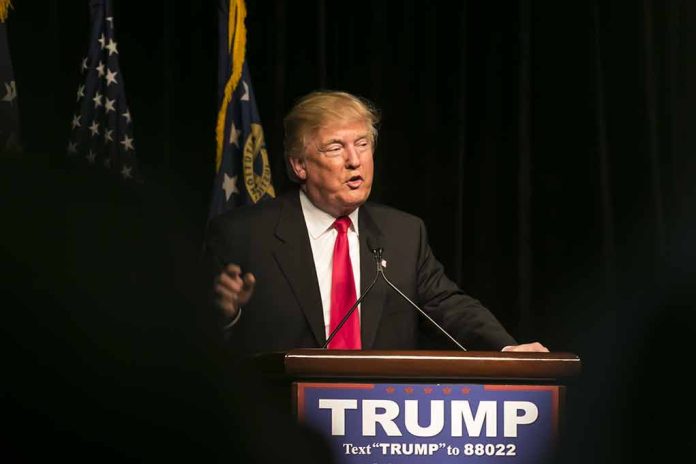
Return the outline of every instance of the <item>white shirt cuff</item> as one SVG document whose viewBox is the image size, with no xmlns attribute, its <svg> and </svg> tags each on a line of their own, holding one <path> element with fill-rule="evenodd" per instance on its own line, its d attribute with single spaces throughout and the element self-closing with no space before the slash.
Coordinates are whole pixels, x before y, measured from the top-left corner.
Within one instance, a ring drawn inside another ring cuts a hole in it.
<svg viewBox="0 0 696 464">
<path fill-rule="evenodd" d="M 240 306 L 238 310 L 237 314 L 234 319 L 225 325 L 223 327 L 223 331 L 226 331 L 233 327 L 239 320 L 241 316 L 242 312 L 242 307 Z"/>
</svg>

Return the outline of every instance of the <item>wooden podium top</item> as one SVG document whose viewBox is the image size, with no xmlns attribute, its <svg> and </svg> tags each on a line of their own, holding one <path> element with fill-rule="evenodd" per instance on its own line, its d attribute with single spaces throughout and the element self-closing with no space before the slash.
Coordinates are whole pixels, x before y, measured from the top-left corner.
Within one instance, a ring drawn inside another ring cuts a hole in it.
<svg viewBox="0 0 696 464">
<path fill-rule="evenodd" d="M 580 375 L 581 361 L 575 354 L 558 352 L 546 353 L 478 351 L 437 351 L 329 350 L 317 349 L 297 349 L 285 352 L 265 353 L 255 357 L 255 363 L 266 375 L 298 380 L 305 379 L 332 379 L 453 380 L 474 379 L 523 381 L 528 380 L 538 382 L 567 379 Z"/>
</svg>

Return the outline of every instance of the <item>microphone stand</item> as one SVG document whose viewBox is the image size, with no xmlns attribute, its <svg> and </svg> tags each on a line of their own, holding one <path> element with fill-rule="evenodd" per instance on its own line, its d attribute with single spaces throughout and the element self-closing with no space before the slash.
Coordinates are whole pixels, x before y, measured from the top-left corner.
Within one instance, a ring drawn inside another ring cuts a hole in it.
<svg viewBox="0 0 696 464">
<path fill-rule="evenodd" d="M 334 331 L 330 334 L 322 348 L 326 348 L 358 306 L 366 296 L 374 285 L 380 275 L 387 284 L 424 316 L 454 343 L 458 347 L 464 351 L 468 351 L 463 346 L 425 312 L 394 285 L 389 280 L 384 273 L 382 262 L 382 256 L 383 248 L 376 247 L 371 250 L 376 263 L 376 273 L 375 277 L 363 294 L 349 310 L 342 319 Z"/>
<path fill-rule="evenodd" d="M 424 311 L 410 299 L 393 284 L 389 280 L 384 273 L 382 262 L 382 248 L 377 248 L 372 250 L 377 264 L 377 271 L 378 275 L 381 275 L 385 282 L 409 303 L 433 324 L 457 346 L 464 351 L 468 351 L 443 328 Z"/>
</svg>

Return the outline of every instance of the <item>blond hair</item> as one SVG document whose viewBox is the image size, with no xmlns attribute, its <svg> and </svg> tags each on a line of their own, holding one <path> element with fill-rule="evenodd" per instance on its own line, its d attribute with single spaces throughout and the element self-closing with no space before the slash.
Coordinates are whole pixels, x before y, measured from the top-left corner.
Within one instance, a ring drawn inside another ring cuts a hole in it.
<svg viewBox="0 0 696 464">
<path fill-rule="evenodd" d="M 306 141 L 308 137 L 327 124 L 337 122 L 364 121 L 370 130 L 370 139 L 374 148 L 376 144 L 378 132 L 377 126 L 380 120 L 379 110 L 368 100 L 346 92 L 336 91 L 314 91 L 300 98 L 291 109 L 284 119 L 284 150 L 286 166 L 290 179 L 296 182 L 300 181 L 295 175 L 290 166 L 289 158 L 304 158 Z"/>
</svg>

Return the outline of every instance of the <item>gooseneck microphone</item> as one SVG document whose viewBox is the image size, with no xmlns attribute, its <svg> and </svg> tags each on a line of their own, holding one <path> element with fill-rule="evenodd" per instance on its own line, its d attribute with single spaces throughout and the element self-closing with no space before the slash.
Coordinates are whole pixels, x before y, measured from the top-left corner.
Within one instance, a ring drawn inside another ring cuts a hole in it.
<svg viewBox="0 0 696 464">
<path fill-rule="evenodd" d="M 410 299 L 393 284 L 389 281 L 384 272 L 382 253 L 384 249 L 376 243 L 368 235 L 367 240 L 367 244 L 375 260 L 376 266 L 376 273 L 374 278 L 365 291 L 345 315 L 337 326 L 330 334 L 322 348 L 327 348 L 329 344 L 352 314 L 358 306 L 364 299 L 375 284 L 380 275 L 387 284 L 426 318 L 445 335 L 458 347 L 464 351 L 468 351 L 442 327 L 435 321 L 423 310 Z"/>
<path fill-rule="evenodd" d="M 368 246 L 375 260 L 377 268 L 377 274 L 375 279 L 381 275 L 385 282 L 418 311 L 445 335 L 458 347 L 464 351 L 468 351 L 463 346 L 442 327 L 435 321 L 423 310 L 410 299 L 393 284 L 389 281 L 384 272 L 383 261 L 382 257 L 383 249 L 378 243 L 373 243 L 370 237 L 367 238 Z"/>
</svg>

